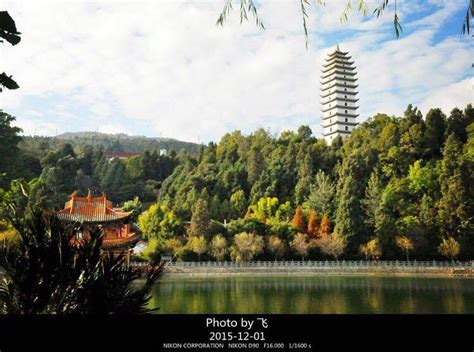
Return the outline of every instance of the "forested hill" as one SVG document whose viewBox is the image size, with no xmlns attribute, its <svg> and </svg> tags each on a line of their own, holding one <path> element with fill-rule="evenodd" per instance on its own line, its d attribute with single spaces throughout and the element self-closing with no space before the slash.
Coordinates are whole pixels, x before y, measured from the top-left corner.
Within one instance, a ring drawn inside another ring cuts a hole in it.
<svg viewBox="0 0 474 352">
<path fill-rule="evenodd" d="M 176 139 L 156 137 L 134 136 L 130 136 L 126 134 L 110 134 L 86 131 L 84 132 L 64 133 L 53 137 L 48 137 L 28 136 L 23 138 L 23 145 L 30 145 L 34 149 L 39 148 L 41 144 L 49 143 L 49 147 L 59 146 L 65 143 L 71 143 L 74 147 L 88 145 L 95 147 L 102 147 L 105 151 L 142 153 L 146 150 L 166 149 L 168 151 L 172 150 L 176 152 L 184 150 L 191 154 L 196 154 L 199 149 L 199 145 L 194 143 L 176 140 Z"/>
<path fill-rule="evenodd" d="M 92 145 L 98 139 L 82 139 L 84 145 L 77 145 L 73 135 L 69 141 L 50 139 L 53 143 L 40 143 L 34 148 L 26 148 L 17 128 L 10 126 L 15 118 L 0 111 L 0 186 L 13 198 L 21 189 L 30 188 L 29 205 L 46 209 L 59 209 L 75 190 L 84 196 L 89 188 L 95 194 L 105 192 L 113 203 L 136 210 L 140 227 L 149 244 L 148 253 L 171 251 L 182 259 L 193 259 L 187 256 L 191 250 L 200 259 L 209 244 L 219 245 L 225 258 L 240 259 L 281 257 L 339 258 L 430 259 L 449 258 L 474 259 L 474 111 L 470 104 L 464 110 L 454 109 L 447 115 L 439 109 L 432 109 L 424 115 L 416 108 L 410 105 L 401 117 L 378 114 L 358 126 L 346 140 L 336 138 L 330 146 L 322 139 L 314 137 L 308 125 L 276 136 L 261 128 L 247 136 L 238 131 L 226 133 L 218 143 L 210 143 L 193 155 L 185 151 L 163 155 L 156 150 L 149 150 L 124 159 L 108 158 L 103 148 Z M 143 140 L 116 136 L 115 141 L 123 146 Z M 20 178 L 30 182 L 23 188 L 11 180 Z M 258 250 L 250 256 L 247 245 Z M 190 220 L 189 230 L 184 226 Z"/>
</svg>

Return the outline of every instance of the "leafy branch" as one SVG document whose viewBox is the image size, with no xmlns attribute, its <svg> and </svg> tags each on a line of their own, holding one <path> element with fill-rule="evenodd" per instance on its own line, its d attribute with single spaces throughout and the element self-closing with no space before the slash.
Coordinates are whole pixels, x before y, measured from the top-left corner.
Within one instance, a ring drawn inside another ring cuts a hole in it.
<svg viewBox="0 0 474 352">
<path fill-rule="evenodd" d="M 248 20 L 248 12 L 251 12 L 255 19 L 258 27 L 265 29 L 265 28 L 258 15 L 254 2 L 251 0 L 240 0 L 240 16 L 241 24 L 244 20 Z M 305 37 L 306 49 L 308 46 L 308 30 L 307 25 L 308 15 L 307 6 L 311 5 L 311 0 L 299 0 L 301 9 L 303 26 Z M 464 18 L 462 33 L 470 33 L 470 18 L 474 16 L 474 0 L 468 0 L 469 3 L 465 19 Z M 216 25 L 220 25 L 223 26 L 232 8 L 232 0 L 225 0 L 223 9 L 218 18 Z M 397 9 L 397 1 L 393 0 L 394 4 L 394 16 L 393 20 L 394 32 L 397 38 L 398 39 L 403 31 Z M 348 21 L 349 14 L 353 7 L 353 0 L 347 0 L 347 1 L 340 17 L 341 23 Z M 390 0 L 382 0 L 379 6 L 374 9 L 373 14 L 378 18 L 385 12 L 388 7 Z M 366 17 L 368 10 L 365 0 L 358 0 L 358 12 L 361 12 Z M 325 4 L 323 0 L 313 0 L 317 4 L 325 6 Z"/>
<path fill-rule="evenodd" d="M 240 22 L 241 24 L 244 20 L 248 21 L 248 13 L 251 13 L 255 19 L 256 25 L 262 29 L 266 29 L 263 23 L 260 19 L 258 14 L 257 9 L 253 1 L 254 0 L 240 0 Z M 216 22 L 216 26 L 217 25 L 223 26 L 228 17 L 229 13 L 233 8 L 232 4 L 232 0 L 226 0 L 223 9 L 220 14 Z"/>
<path fill-rule="evenodd" d="M 9 42 L 13 46 L 18 44 L 21 40 L 20 34 L 17 30 L 15 22 L 12 18 L 7 11 L 0 11 L 0 37 Z M 9 76 L 4 72 L 0 74 L 0 91 L 1 93 L 4 87 L 8 89 L 18 89 L 19 87 L 17 83 Z M 4 41 L 0 38 L 0 42 L 3 43 Z"/>
</svg>

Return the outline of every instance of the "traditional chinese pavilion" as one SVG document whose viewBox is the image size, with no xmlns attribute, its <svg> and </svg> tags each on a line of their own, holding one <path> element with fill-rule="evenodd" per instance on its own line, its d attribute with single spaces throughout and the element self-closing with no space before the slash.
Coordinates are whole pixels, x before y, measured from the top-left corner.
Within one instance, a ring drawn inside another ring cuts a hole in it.
<svg viewBox="0 0 474 352">
<path fill-rule="evenodd" d="M 98 226 L 103 228 L 104 234 L 102 247 L 105 252 L 117 254 L 124 252 L 128 263 L 130 262 L 130 256 L 135 245 L 141 238 L 141 233 L 137 227 L 131 223 L 130 218 L 132 212 L 125 212 L 120 208 L 114 208 L 104 193 L 99 197 L 92 197 L 90 190 L 87 197 L 81 197 L 73 194 L 70 200 L 65 203 L 65 207 L 58 212 L 59 219 L 64 221 L 76 223 L 80 225 L 75 237 L 80 238 L 87 236 L 89 229 L 93 226 Z"/>
</svg>

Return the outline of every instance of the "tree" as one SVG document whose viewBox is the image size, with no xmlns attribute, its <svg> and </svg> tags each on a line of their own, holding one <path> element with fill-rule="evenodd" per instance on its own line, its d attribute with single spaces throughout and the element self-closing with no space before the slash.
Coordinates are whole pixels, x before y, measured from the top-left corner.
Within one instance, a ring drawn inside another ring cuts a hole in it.
<svg viewBox="0 0 474 352">
<path fill-rule="evenodd" d="M 248 181 L 249 185 L 253 185 L 259 178 L 261 174 L 265 168 L 265 160 L 258 146 L 254 145 L 250 150 L 247 165 Z"/>
<path fill-rule="evenodd" d="M 192 214 L 190 226 L 188 232 L 189 237 L 195 236 L 199 236 L 203 235 L 207 237 L 210 226 L 210 218 L 209 218 L 207 202 L 203 199 L 199 199 L 195 204 Z"/>
<path fill-rule="evenodd" d="M 342 164 L 339 174 L 340 178 L 338 184 L 337 201 L 336 220 L 335 231 L 339 234 L 351 240 L 352 248 L 356 250 L 367 232 L 366 230 L 364 214 L 362 206 L 362 200 L 365 194 L 365 183 L 364 162 L 361 153 L 356 149 L 351 155 L 346 158 Z"/>
<path fill-rule="evenodd" d="M 19 154 L 18 144 L 21 140 L 19 134 L 22 130 L 20 128 L 10 125 L 15 121 L 15 117 L 3 112 L 0 109 L 0 182 L 0 187 L 5 187 L 8 183 L 16 174 L 15 165 L 17 165 L 17 161 Z"/>
<path fill-rule="evenodd" d="M 441 243 L 438 247 L 438 252 L 442 255 L 446 257 L 451 259 L 453 262 L 458 255 L 460 251 L 460 244 L 452 237 L 450 236 L 446 238 L 443 238 Z"/>
<path fill-rule="evenodd" d="M 310 243 L 308 241 L 306 234 L 302 233 L 298 233 L 290 243 L 290 247 L 298 254 L 301 256 L 304 262 L 304 258 L 308 256 L 308 251 L 310 247 Z"/>
<path fill-rule="evenodd" d="M 310 139 L 312 135 L 312 131 L 310 127 L 306 125 L 303 125 L 298 128 L 297 133 L 298 137 L 299 137 L 303 140 L 308 140 Z"/>
<path fill-rule="evenodd" d="M 207 242 L 204 236 L 198 236 L 196 235 L 189 238 L 187 246 L 189 249 L 198 255 L 198 259 L 200 262 L 201 255 L 205 253 L 207 250 Z"/>
<path fill-rule="evenodd" d="M 395 238 L 395 242 L 398 247 L 403 251 L 404 251 L 406 255 L 407 261 L 409 261 L 409 253 L 411 250 L 412 252 L 414 248 L 413 241 L 406 236 L 398 236 Z"/>
<path fill-rule="evenodd" d="M 439 157 L 441 154 L 441 150 L 443 146 L 444 142 L 446 127 L 446 115 L 439 109 L 430 109 L 426 116 L 426 128 L 424 137 L 425 139 L 425 143 L 428 155 L 432 157 Z"/>
<path fill-rule="evenodd" d="M 379 217 L 381 202 L 383 190 L 381 183 L 379 180 L 376 170 L 371 175 L 365 193 L 365 197 L 362 202 L 363 208 L 366 214 L 365 218 L 365 222 L 371 231 L 374 232 L 375 230 L 376 219 Z"/>
<path fill-rule="evenodd" d="M 322 170 L 319 170 L 315 178 L 315 183 L 311 185 L 310 190 L 310 194 L 307 200 L 307 204 L 309 208 L 314 209 L 321 214 L 327 214 L 330 216 L 333 214 L 334 208 L 335 184 L 331 181 L 330 176 L 325 174 Z"/>
<path fill-rule="evenodd" d="M 138 220 L 138 216 L 142 213 L 143 209 L 143 205 L 139 198 L 136 195 L 133 200 L 130 200 L 123 203 L 122 210 L 126 212 L 132 211 L 131 219 L 135 222 Z"/>
<path fill-rule="evenodd" d="M 363 243 L 360 247 L 360 253 L 366 256 L 366 260 L 370 258 L 375 259 L 377 259 L 376 260 L 380 258 L 382 254 L 382 249 L 377 239 L 373 239 L 364 244 Z"/>
<path fill-rule="evenodd" d="M 284 241 L 277 236 L 273 235 L 272 235 L 268 237 L 267 242 L 267 248 L 268 252 L 272 254 L 276 260 L 279 258 L 283 257 L 285 252 L 285 245 Z"/>
<path fill-rule="evenodd" d="M 443 149 L 443 158 L 441 162 L 441 170 L 439 179 L 441 191 L 441 197 L 438 203 L 438 215 L 441 233 L 446 236 L 451 235 L 463 236 L 474 233 L 471 225 L 473 208 L 472 195 L 470 191 L 473 179 L 472 173 L 468 171 L 468 165 L 464 156 L 462 146 L 454 134 L 450 134 Z"/>
<path fill-rule="evenodd" d="M 311 209 L 308 214 L 308 223 L 307 232 L 308 236 L 310 239 L 314 238 L 318 235 L 319 229 L 318 218 L 317 213 L 316 211 Z"/>
<path fill-rule="evenodd" d="M 297 207 L 296 211 L 291 223 L 294 228 L 299 232 L 302 233 L 306 233 L 307 229 L 307 226 L 305 221 L 303 212 L 301 208 L 302 207 Z"/>
<path fill-rule="evenodd" d="M 214 236 L 209 246 L 209 251 L 212 256 L 218 261 L 223 261 L 228 251 L 226 239 L 220 234 L 219 234 L 215 236 Z"/>
<path fill-rule="evenodd" d="M 347 241 L 345 237 L 335 232 L 330 235 L 322 237 L 316 241 L 316 246 L 320 249 L 323 254 L 328 255 L 333 257 L 337 260 L 343 254 L 345 250 L 347 245 Z"/>
<path fill-rule="evenodd" d="M 160 248 L 162 248 L 165 240 L 177 235 L 181 235 L 184 231 L 182 221 L 175 215 L 174 211 L 169 209 L 167 203 L 156 203 L 151 205 L 149 209 L 141 214 L 138 218 L 138 223 L 139 227 L 143 233 L 145 239 L 155 238 L 158 240 Z"/>
<path fill-rule="evenodd" d="M 15 22 L 12 18 L 7 11 L 0 11 L 0 38 L 2 38 L 9 42 L 13 46 L 18 44 L 21 41 L 20 32 L 17 30 Z M 3 88 L 12 89 L 18 89 L 19 87 L 17 83 L 9 76 L 4 72 L 0 74 L 0 91 L 1 93 Z M 1 39 L 0 42 L 4 42 Z"/>
<path fill-rule="evenodd" d="M 181 253 L 183 249 L 183 243 L 181 239 L 177 237 L 173 237 L 168 239 L 165 241 L 165 249 L 174 257 L 178 256 Z"/>
<path fill-rule="evenodd" d="M 0 250 L 0 266 L 3 270 L 4 279 L 0 284 L 0 313 L 15 314 L 133 314 L 150 312 L 147 306 L 150 296 L 150 292 L 161 271 L 156 261 L 152 263 L 152 268 L 143 285 L 137 286 L 136 279 L 141 275 L 125 265 L 125 258 L 123 253 L 116 256 L 110 254 L 104 256 L 102 249 L 103 232 L 97 227 L 92 227 L 89 236 L 77 241 L 72 246 L 71 241 L 76 232 L 75 225 L 62 222 L 53 214 L 29 207 L 25 215 L 18 209 L 20 205 L 7 198 L 8 210 L 4 215 L 10 225 L 14 227 L 19 235 L 19 243 L 12 246 L 4 243 Z"/>
<path fill-rule="evenodd" d="M 319 229 L 319 235 L 322 237 L 329 236 L 331 233 L 331 224 L 328 216 L 326 215 L 328 214 L 324 214 L 322 218 L 321 223 Z"/>
<path fill-rule="evenodd" d="M 251 233 L 239 233 L 234 236 L 234 243 L 230 249 L 230 254 L 233 260 L 237 262 L 243 262 L 252 260 L 256 256 L 262 253 L 264 248 L 264 242 L 262 237 L 258 235 Z"/>
<path fill-rule="evenodd" d="M 245 213 L 247 209 L 247 203 L 244 191 L 240 189 L 232 194 L 230 198 L 230 202 L 232 218 L 237 218 L 242 217 Z"/>
</svg>

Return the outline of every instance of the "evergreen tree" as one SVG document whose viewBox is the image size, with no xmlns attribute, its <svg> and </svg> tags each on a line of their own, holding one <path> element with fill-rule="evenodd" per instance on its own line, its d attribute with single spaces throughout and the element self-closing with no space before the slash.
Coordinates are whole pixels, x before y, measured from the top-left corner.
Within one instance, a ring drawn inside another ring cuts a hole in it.
<svg viewBox="0 0 474 352">
<path fill-rule="evenodd" d="M 315 183 L 310 187 L 310 193 L 307 199 L 307 203 L 308 207 L 315 210 L 321 214 L 327 214 L 328 216 L 332 216 L 334 211 L 335 186 L 328 175 L 326 175 L 321 169 L 316 175 L 315 179 Z"/>
<path fill-rule="evenodd" d="M 207 236 L 210 228 L 210 220 L 208 210 L 208 206 L 206 201 L 200 198 L 195 204 L 193 210 L 190 226 L 187 234 L 191 237 L 196 236 Z"/>
</svg>

